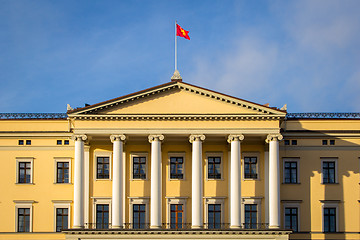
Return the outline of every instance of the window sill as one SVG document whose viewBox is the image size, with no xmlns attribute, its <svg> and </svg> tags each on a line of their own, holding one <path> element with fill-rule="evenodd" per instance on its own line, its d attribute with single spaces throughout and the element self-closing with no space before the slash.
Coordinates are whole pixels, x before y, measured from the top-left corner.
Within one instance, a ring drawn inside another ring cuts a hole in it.
<svg viewBox="0 0 360 240">
<path fill-rule="evenodd" d="M 60 183 L 54 182 L 55 185 L 74 185 L 71 183 Z"/>
<path fill-rule="evenodd" d="M 95 181 L 111 181 L 113 179 L 95 179 Z"/>
<path fill-rule="evenodd" d="M 36 185 L 33 183 L 14 183 L 17 185 Z"/>
<path fill-rule="evenodd" d="M 170 179 L 169 177 L 168 181 L 185 181 L 185 179 L 174 179 L 176 178 Z"/>
<path fill-rule="evenodd" d="M 130 179 L 130 181 L 148 181 L 148 179 Z"/>
<path fill-rule="evenodd" d="M 301 183 L 300 182 L 294 183 L 287 183 L 283 182 L 282 184 L 287 185 L 300 185 Z"/>
<path fill-rule="evenodd" d="M 340 183 L 337 182 L 335 183 L 320 183 L 323 185 L 338 185 Z"/>
<path fill-rule="evenodd" d="M 260 179 L 256 178 L 245 178 L 247 179 L 243 179 L 243 181 L 260 181 Z"/>
<path fill-rule="evenodd" d="M 224 179 L 222 178 L 218 179 L 214 179 L 210 178 L 211 179 L 206 179 L 206 181 L 224 181 Z"/>
</svg>

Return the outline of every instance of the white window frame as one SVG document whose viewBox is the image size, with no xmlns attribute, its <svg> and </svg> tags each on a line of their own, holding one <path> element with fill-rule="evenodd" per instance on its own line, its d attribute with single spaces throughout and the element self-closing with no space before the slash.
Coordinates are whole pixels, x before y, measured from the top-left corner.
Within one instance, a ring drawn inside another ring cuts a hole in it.
<svg viewBox="0 0 360 240">
<path fill-rule="evenodd" d="M 324 230 L 324 208 L 335 208 L 336 210 L 336 232 L 339 232 L 339 205 L 340 201 L 321 201 L 322 203 L 322 208 L 321 206 L 322 214 L 322 232 L 325 233 Z M 327 231 L 326 233 L 328 233 Z"/>
<path fill-rule="evenodd" d="M 112 217 L 112 198 L 104 197 L 92 197 L 93 201 L 93 206 L 92 213 L 93 211 L 92 218 L 92 223 L 95 224 L 96 224 L 96 205 L 101 204 L 108 204 L 109 206 L 109 228 L 110 228 Z M 96 228 L 96 225 L 92 227 Z"/>
<path fill-rule="evenodd" d="M 150 223 L 150 219 L 149 208 L 150 197 L 128 197 L 129 201 L 129 207 L 130 205 L 129 214 L 129 223 L 133 224 L 133 205 L 136 204 L 145 204 L 145 224 L 149 224 Z"/>
<path fill-rule="evenodd" d="M 71 157 L 54 157 L 54 184 L 70 184 L 72 183 L 71 166 Z M 57 163 L 60 162 L 68 162 L 69 164 L 69 182 L 67 183 L 57 183 Z"/>
<path fill-rule="evenodd" d="M 16 157 L 16 184 L 26 185 L 27 184 L 34 184 L 33 178 L 34 174 L 34 157 Z M 20 183 L 19 180 L 19 163 L 21 163 L 22 162 L 30 162 L 31 164 L 31 172 L 30 183 Z"/>
<path fill-rule="evenodd" d="M 323 157 L 319 158 L 321 159 L 321 184 L 338 184 L 338 158 L 336 157 Z M 331 161 L 335 162 L 335 183 L 324 183 L 323 180 L 323 162 L 331 162 Z"/>
<path fill-rule="evenodd" d="M 205 153 L 206 159 L 205 158 L 206 165 L 206 181 L 223 181 L 224 179 L 224 174 L 223 167 L 224 165 L 223 160 L 224 162 L 223 152 L 207 152 Z M 220 171 L 221 177 L 220 179 L 216 179 L 210 178 L 208 176 L 208 158 L 211 157 L 220 157 L 221 160 L 220 165 Z"/>
<path fill-rule="evenodd" d="M 205 209 L 204 214 L 204 221 L 205 225 L 208 226 L 208 205 L 211 204 L 220 204 L 221 206 L 221 219 L 220 224 L 223 224 L 225 221 L 225 217 L 224 219 L 225 214 L 224 213 L 225 209 L 224 208 L 224 204 L 226 197 L 204 197 L 204 205 Z"/>
<path fill-rule="evenodd" d="M 182 222 L 183 224 L 186 223 L 186 202 L 188 197 L 165 197 L 167 200 L 167 219 L 166 221 L 168 225 L 167 228 L 170 228 L 171 214 L 171 210 L 170 206 L 173 204 L 182 204 L 183 206 L 183 217 Z"/>
<path fill-rule="evenodd" d="M 301 231 L 300 220 L 300 205 L 301 201 L 295 202 L 288 201 L 288 202 L 285 201 L 283 205 L 283 228 L 285 228 L 285 209 L 288 208 L 297 208 L 297 214 L 298 212 L 297 219 L 297 232 L 299 232 Z"/>
<path fill-rule="evenodd" d="M 29 208 L 30 210 L 30 221 L 29 232 L 33 232 L 33 203 L 35 203 L 35 201 L 31 200 L 25 201 L 27 200 L 23 201 L 14 200 L 13 202 L 15 203 L 15 232 L 18 232 L 18 209 L 21 208 Z M 22 231 L 21 233 L 23 233 Z"/>
<path fill-rule="evenodd" d="M 261 216 L 261 204 L 262 198 L 260 197 L 244 197 L 242 198 L 241 211 L 241 222 L 243 226 L 245 223 L 245 204 L 256 204 L 257 206 L 257 224 L 261 224 L 262 223 Z"/>
<path fill-rule="evenodd" d="M 72 202 L 71 200 L 67 201 L 61 200 L 53 200 L 54 208 L 54 232 L 56 232 L 56 224 L 57 218 L 56 220 L 57 212 L 57 208 L 67 208 L 68 210 L 68 229 L 70 226 L 70 222 L 71 218 L 70 216 L 71 212 L 70 205 Z"/>
<path fill-rule="evenodd" d="M 243 181 L 250 181 L 257 180 L 261 180 L 260 177 L 260 152 L 242 152 L 242 177 Z M 245 157 L 256 157 L 257 159 L 257 164 L 256 168 L 257 174 L 257 178 L 245 178 Z"/>
<path fill-rule="evenodd" d="M 283 159 L 283 178 L 282 180 L 283 184 L 300 184 L 300 168 L 299 170 L 300 166 L 299 164 L 300 162 L 300 158 L 294 157 L 286 157 L 284 158 Z M 285 180 L 285 162 L 296 162 L 297 164 L 297 176 L 296 183 L 286 183 Z"/>
<path fill-rule="evenodd" d="M 133 181 L 145 181 L 149 180 L 149 160 L 148 153 L 146 152 L 133 152 L 135 153 L 130 153 L 130 178 L 131 176 L 130 180 Z M 133 158 L 135 157 L 145 157 L 146 159 L 145 168 L 145 172 L 146 176 L 145 179 L 134 179 L 133 176 L 134 171 L 133 166 Z"/>
<path fill-rule="evenodd" d="M 185 152 L 168 152 L 168 181 L 184 181 L 185 179 L 185 154 L 186 156 Z M 183 178 L 181 179 L 171 179 L 171 167 L 170 158 L 172 157 L 182 157 L 183 159 Z"/>
<path fill-rule="evenodd" d="M 94 169 L 94 179 L 97 181 L 111 181 L 112 179 L 112 152 L 106 151 L 95 151 L 94 154 L 94 161 L 93 159 L 94 165 L 93 163 Z M 97 158 L 99 157 L 109 157 L 109 178 L 107 179 L 97 178 Z"/>
</svg>

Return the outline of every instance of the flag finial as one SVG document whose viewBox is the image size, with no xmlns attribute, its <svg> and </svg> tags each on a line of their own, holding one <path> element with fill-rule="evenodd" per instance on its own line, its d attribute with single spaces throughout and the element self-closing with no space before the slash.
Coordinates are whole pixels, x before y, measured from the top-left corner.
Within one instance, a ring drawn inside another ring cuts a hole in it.
<svg viewBox="0 0 360 240">
<path fill-rule="evenodd" d="M 182 82 L 182 78 L 178 70 L 175 70 L 173 76 L 171 77 L 171 81 L 178 82 Z"/>
</svg>

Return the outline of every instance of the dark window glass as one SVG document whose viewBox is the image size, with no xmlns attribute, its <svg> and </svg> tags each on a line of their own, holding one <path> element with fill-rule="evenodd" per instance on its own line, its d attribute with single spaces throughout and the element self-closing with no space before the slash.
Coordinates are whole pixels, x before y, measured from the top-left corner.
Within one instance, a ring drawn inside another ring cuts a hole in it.
<svg viewBox="0 0 360 240">
<path fill-rule="evenodd" d="M 324 208 L 324 232 L 336 232 L 336 208 Z"/>
<path fill-rule="evenodd" d="M 208 179 L 221 179 L 221 157 L 208 157 Z"/>
<path fill-rule="evenodd" d="M 21 183 L 31 183 L 31 162 L 19 162 L 19 171 L 18 175 L 19 177 L 18 182 Z"/>
<path fill-rule="evenodd" d="M 326 140 L 322 140 L 322 145 L 327 145 L 328 143 L 328 141 Z"/>
<path fill-rule="evenodd" d="M 220 229 L 221 227 L 221 204 L 208 204 L 208 228 L 211 229 Z"/>
<path fill-rule="evenodd" d="M 183 179 L 183 157 L 170 157 L 170 179 Z"/>
<path fill-rule="evenodd" d="M 144 229 L 145 227 L 145 204 L 134 204 L 133 207 L 133 228 L 136 229 Z"/>
<path fill-rule="evenodd" d="M 109 157 L 97 157 L 97 179 L 109 179 Z"/>
<path fill-rule="evenodd" d="M 57 208 L 56 211 L 56 232 L 60 232 L 65 229 L 68 229 L 68 208 Z"/>
<path fill-rule="evenodd" d="M 107 204 L 97 204 L 96 207 L 96 228 L 99 229 L 108 229 L 109 227 L 109 205 Z"/>
<path fill-rule="evenodd" d="M 290 145 L 290 140 L 284 140 L 284 145 Z"/>
<path fill-rule="evenodd" d="M 330 145 L 335 145 L 335 140 L 331 140 L 329 141 Z"/>
<path fill-rule="evenodd" d="M 297 145 L 297 140 L 292 140 L 291 143 L 293 145 Z"/>
<path fill-rule="evenodd" d="M 64 145 L 69 145 L 69 140 L 64 140 Z"/>
<path fill-rule="evenodd" d="M 30 232 L 30 208 L 18 208 L 18 232 Z"/>
<path fill-rule="evenodd" d="M 69 183 L 69 162 L 57 162 L 57 183 Z"/>
<path fill-rule="evenodd" d="M 175 229 L 179 229 L 183 228 L 183 205 L 181 204 L 171 204 L 170 207 L 170 228 Z"/>
<path fill-rule="evenodd" d="M 298 229 L 298 208 L 285 208 L 285 227 L 286 229 L 290 229 L 297 233 Z"/>
<path fill-rule="evenodd" d="M 323 161 L 323 183 L 335 183 L 335 162 L 333 161 Z"/>
<path fill-rule="evenodd" d="M 31 145 L 31 140 L 26 140 L 26 145 Z"/>
<path fill-rule="evenodd" d="M 62 145 L 62 140 L 57 140 L 57 145 Z"/>
<path fill-rule="evenodd" d="M 256 229 L 257 227 L 257 205 L 255 204 L 245 204 L 245 226 L 243 226 L 247 229 Z"/>
<path fill-rule="evenodd" d="M 257 177 L 257 157 L 245 157 L 244 160 L 244 167 L 245 169 L 244 174 L 244 178 L 256 179 Z"/>
<path fill-rule="evenodd" d="M 146 179 L 146 157 L 133 157 L 133 179 Z"/>
<path fill-rule="evenodd" d="M 18 145 L 24 145 L 24 140 L 18 140 Z"/>
<path fill-rule="evenodd" d="M 297 183 L 297 162 L 288 161 L 290 162 L 284 162 L 284 169 L 285 179 L 284 177 L 285 183 Z"/>
</svg>

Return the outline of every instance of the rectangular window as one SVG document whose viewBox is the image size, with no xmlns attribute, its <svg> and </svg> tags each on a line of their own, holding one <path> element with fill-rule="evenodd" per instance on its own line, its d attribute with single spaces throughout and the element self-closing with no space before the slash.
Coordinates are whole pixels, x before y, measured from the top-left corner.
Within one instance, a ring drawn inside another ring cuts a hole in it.
<svg viewBox="0 0 360 240">
<path fill-rule="evenodd" d="M 99 229 L 108 229 L 109 227 L 109 205 L 107 204 L 97 204 L 96 207 L 96 228 Z"/>
<path fill-rule="evenodd" d="M 64 140 L 64 145 L 69 145 L 69 140 Z"/>
<path fill-rule="evenodd" d="M 97 179 L 109 179 L 109 172 L 110 174 L 109 165 L 109 157 L 97 157 Z"/>
<path fill-rule="evenodd" d="M 243 226 L 247 229 L 257 229 L 257 204 L 245 204 L 245 226 Z"/>
<path fill-rule="evenodd" d="M 297 162 L 293 161 L 285 161 L 284 164 L 284 183 L 297 183 Z"/>
<path fill-rule="evenodd" d="M 18 183 L 31 183 L 31 162 L 18 162 Z"/>
<path fill-rule="evenodd" d="M 18 220 L 17 218 L 18 223 L 18 227 L 17 231 L 20 232 L 30 232 L 30 208 L 18 208 Z"/>
<path fill-rule="evenodd" d="M 324 217 L 323 215 L 324 223 L 324 232 L 336 232 L 336 208 L 325 208 L 323 209 Z"/>
<path fill-rule="evenodd" d="M 24 140 L 18 140 L 18 145 L 24 145 Z"/>
<path fill-rule="evenodd" d="M 56 183 L 69 183 L 69 162 L 57 162 L 57 178 Z"/>
<path fill-rule="evenodd" d="M 57 145 L 62 145 L 62 140 L 57 140 Z"/>
<path fill-rule="evenodd" d="M 208 204 L 208 228 L 211 229 L 220 229 L 221 227 L 221 204 Z"/>
<path fill-rule="evenodd" d="M 285 208 L 285 229 L 290 229 L 297 233 L 298 229 L 298 208 L 294 207 Z"/>
<path fill-rule="evenodd" d="M 183 228 L 183 204 L 171 204 L 170 207 L 170 228 L 175 229 L 179 229 Z"/>
<path fill-rule="evenodd" d="M 136 229 L 144 229 L 145 227 L 145 217 L 146 213 L 145 208 L 146 210 L 146 205 L 144 204 L 133 204 L 133 228 Z"/>
<path fill-rule="evenodd" d="M 208 157 L 208 179 L 221 179 L 221 157 Z"/>
<path fill-rule="evenodd" d="M 331 140 L 329 141 L 330 145 L 335 145 L 335 140 Z"/>
<path fill-rule="evenodd" d="M 184 162 L 183 157 L 170 157 L 170 179 L 183 179 L 183 164 Z"/>
<path fill-rule="evenodd" d="M 257 177 L 257 157 L 244 157 L 244 178 L 247 179 L 256 179 Z"/>
<path fill-rule="evenodd" d="M 26 140 L 26 145 L 31 145 L 31 140 Z"/>
<path fill-rule="evenodd" d="M 133 179 L 146 179 L 146 157 L 133 157 Z"/>
<path fill-rule="evenodd" d="M 336 181 L 335 175 L 336 173 L 336 165 L 335 161 L 324 161 L 322 162 L 323 166 L 323 182 L 324 184 L 329 183 L 335 183 Z"/>
<path fill-rule="evenodd" d="M 290 145 L 290 140 L 284 140 L 284 145 Z"/>
<path fill-rule="evenodd" d="M 328 143 L 328 141 L 326 140 L 322 140 L 322 145 L 327 145 Z"/>
<path fill-rule="evenodd" d="M 297 145 L 297 140 L 291 140 L 291 145 Z"/>
<path fill-rule="evenodd" d="M 65 229 L 68 229 L 68 208 L 56 208 L 56 232 L 60 232 Z"/>
</svg>

